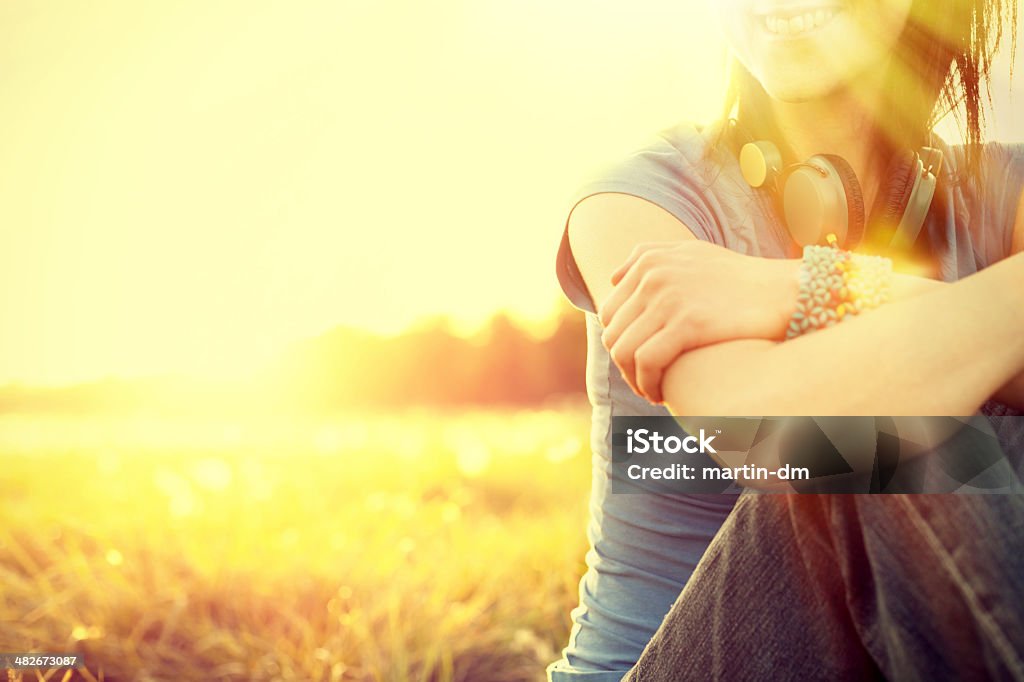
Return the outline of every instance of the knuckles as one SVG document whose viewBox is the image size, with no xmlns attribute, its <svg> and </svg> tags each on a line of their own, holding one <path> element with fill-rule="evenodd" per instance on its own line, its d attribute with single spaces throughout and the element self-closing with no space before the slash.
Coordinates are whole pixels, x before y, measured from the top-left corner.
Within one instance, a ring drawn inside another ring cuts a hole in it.
<svg viewBox="0 0 1024 682">
<path fill-rule="evenodd" d="M 670 269 L 662 267 L 653 267 L 646 270 L 640 278 L 639 291 L 646 292 L 660 288 L 671 282 L 671 277 L 672 273 Z"/>
<path fill-rule="evenodd" d="M 649 371 L 656 368 L 656 360 L 658 356 L 657 350 L 652 347 L 648 344 L 638 349 L 634 355 L 636 368 L 639 376 L 641 371 Z"/>
<path fill-rule="evenodd" d="M 631 253 L 631 260 L 638 260 L 645 255 L 659 249 L 662 245 L 658 242 L 641 242 L 635 245 Z"/>
<path fill-rule="evenodd" d="M 635 355 L 635 366 L 636 384 L 643 396 L 649 399 L 656 398 L 660 391 L 660 380 L 665 368 L 663 359 L 665 348 L 656 348 L 648 344 L 639 349 Z"/>
<path fill-rule="evenodd" d="M 659 261 L 660 252 L 655 250 L 646 250 L 637 257 L 635 263 L 642 270 L 646 270 L 657 264 Z"/>
<path fill-rule="evenodd" d="M 634 360 L 634 352 L 622 346 L 622 344 L 617 343 L 610 349 L 610 354 L 614 362 L 621 368 L 632 367 Z"/>
<path fill-rule="evenodd" d="M 685 318 L 687 333 L 692 336 L 700 336 L 702 332 L 706 329 L 709 323 L 709 318 L 708 313 L 705 309 L 695 307 L 689 311 Z"/>
</svg>

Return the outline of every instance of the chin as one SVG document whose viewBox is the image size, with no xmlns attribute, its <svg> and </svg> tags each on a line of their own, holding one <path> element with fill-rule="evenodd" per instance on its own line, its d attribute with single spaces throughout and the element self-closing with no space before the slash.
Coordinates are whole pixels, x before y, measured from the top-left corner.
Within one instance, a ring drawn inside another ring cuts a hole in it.
<svg viewBox="0 0 1024 682">
<path fill-rule="evenodd" d="M 766 93 L 773 99 L 781 102 L 792 103 L 802 103 L 821 99 L 833 93 L 842 87 L 842 79 L 828 77 L 826 74 L 821 74 L 816 78 L 808 77 L 809 69 L 800 70 L 800 73 L 789 77 L 765 77 L 759 79 Z"/>
</svg>

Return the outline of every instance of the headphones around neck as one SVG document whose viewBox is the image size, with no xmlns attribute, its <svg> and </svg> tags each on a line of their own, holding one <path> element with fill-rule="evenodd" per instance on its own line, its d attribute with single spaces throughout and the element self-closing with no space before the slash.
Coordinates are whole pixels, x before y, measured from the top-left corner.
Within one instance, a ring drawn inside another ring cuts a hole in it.
<svg viewBox="0 0 1024 682">
<path fill-rule="evenodd" d="M 872 227 L 872 241 L 888 249 L 909 249 L 917 240 L 934 195 L 943 158 L 942 151 L 932 147 L 923 147 L 917 154 L 909 150 L 894 154 L 884 175 L 878 197 L 873 204 L 870 216 L 866 216 L 862 191 L 852 167 L 839 155 L 817 154 L 802 162 L 784 168 L 778 147 L 770 141 L 757 140 L 743 145 L 739 158 L 741 174 L 750 187 L 759 188 L 769 185 L 781 199 L 785 223 L 793 239 L 801 246 L 830 243 L 829 235 L 834 235 L 840 246 L 851 251 L 864 239 L 866 224 Z"/>
</svg>

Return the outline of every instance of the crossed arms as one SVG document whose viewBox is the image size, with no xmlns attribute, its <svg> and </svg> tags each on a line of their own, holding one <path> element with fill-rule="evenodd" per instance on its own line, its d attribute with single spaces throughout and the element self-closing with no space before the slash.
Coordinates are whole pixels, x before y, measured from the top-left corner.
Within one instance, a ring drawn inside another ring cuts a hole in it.
<svg viewBox="0 0 1024 682">
<path fill-rule="evenodd" d="M 796 294 L 798 261 L 749 257 L 696 239 L 673 215 L 648 201 L 622 194 L 606 193 L 589 197 L 576 206 L 569 220 L 569 240 L 578 266 L 605 329 L 603 342 L 634 391 L 654 402 L 664 403 L 673 414 L 731 416 L 758 415 L 970 415 L 992 396 L 1019 408 L 1024 406 L 1024 194 L 1016 215 L 1011 256 L 952 285 L 904 275 L 896 275 L 892 302 L 870 312 L 794 340 L 780 343 Z"/>
</svg>

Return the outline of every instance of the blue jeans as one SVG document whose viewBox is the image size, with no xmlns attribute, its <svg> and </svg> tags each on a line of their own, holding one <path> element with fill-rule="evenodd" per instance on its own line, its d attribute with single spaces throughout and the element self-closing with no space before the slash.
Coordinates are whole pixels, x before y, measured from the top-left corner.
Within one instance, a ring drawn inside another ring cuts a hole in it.
<svg viewBox="0 0 1024 682">
<path fill-rule="evenodd" d="M 624 679 L 628 681 L 694 680 L 801 680 L 889 679 L 898 680 L 1024 680 L 1024 495 L 763 495 L 744 493 L 633 670 Z"/>
</svg>

